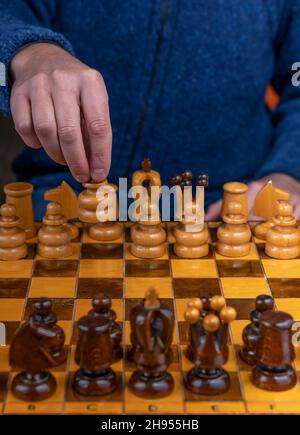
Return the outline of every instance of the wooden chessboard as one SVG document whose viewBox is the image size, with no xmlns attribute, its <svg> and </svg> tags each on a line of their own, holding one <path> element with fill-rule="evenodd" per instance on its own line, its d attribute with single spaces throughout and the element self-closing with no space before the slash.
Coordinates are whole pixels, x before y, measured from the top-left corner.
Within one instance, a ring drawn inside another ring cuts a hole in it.
<svg viewBox="0 0 300 435">
<path fill-rule="evenodd" d="M 10 414 L 21 413 L 31 414 L 50 413 L 114 414 L 127 413 L 162 414 L 241 413 L 300 413 L 300 385 L 285 393 L 265 392 L 254 387 L 250 381 L 250 368 L 239 360 L 239 350 L 242 343 L 241 335 L 243 327 L 249 322 L 249 315 L 254 306 L 254 298 L 260 294 L 273 293 L 277 309 L 286 311 L 300 322 L 300 259 L 280 261 L 268 258 L 264 253 L 264 243 L 253 239 L 250 255 L 241 259 L 229 259 L 216 254 L 214 247 L 217 223 L 210 223 L 210 251 L 207 257 L 197 260 L 180 259 L 172 253 L 172 223 L 168 223 L 169 254 L 157 260 L 144 260 L 133 257 L 130 253 L 130 232 L 126 225 L 123 238 L 113 243 L 97 243 L 89 238 L 85 230 L 81 229 L 81 235 L 74 243 L 74 254 L 66 260 L 47 260 L 36 256 L 36 240 L 29 240 L 29 253 L 26 259 L 13 262 L 0 262 L 0 321 L 5 324 L 7 333 L 7 345 L 0 348 L 0 413 Z M 77 334 L 76 321 L 90 309 L 92 296 L 99 291 L 103 291 L 113 299 L 113 307 L 123 328 L 125 347 L 129 348 L 130 342 L 129 312 L 150 286 L 154 286 L 165 303 L 174 310 L 176 321 L 173 344 L 174 360 L 170 368 L 175 381 L 174 393 L 165 398 L 157 400 L 136 398 L 125 385 L 134 367 L 124 359 L 113 366 L 119 377 L 120 385 L 117 391 L 111 395 L 96 399 L 77 396 L 71 389 L 70 381 L 75 370 L 74 355 Z M 43 296 L 52 298 L 59 322 L 65 331 L 68 356 L 66 364 L 54 370 L 58 386 L 56 394 L 47 401 L 29 403 L 18 400 L 12 395 L 9 386 L 14 375 L 8 364 L 8 352 L 12 335 L 22 320 L 29 316 L 33 300 Z M 231 327 L 230 359 L 225 367 L 230 372 L 231 388 L 226 394 L 214 397 L 197 396 L 186 390 L 183 384 L 183 376 L 192 364 L 184 357 L 187 340 L 187 324 L 184 319 L 184 312 L 188 298 L 204 296 L 210 294 L 223 294 L 227 300 L 227 304 L 237 308 L 238 317 Z M 300 348 L 296 348 L 297 355 L 296 368 L 300 372 Z"/>
</svg>

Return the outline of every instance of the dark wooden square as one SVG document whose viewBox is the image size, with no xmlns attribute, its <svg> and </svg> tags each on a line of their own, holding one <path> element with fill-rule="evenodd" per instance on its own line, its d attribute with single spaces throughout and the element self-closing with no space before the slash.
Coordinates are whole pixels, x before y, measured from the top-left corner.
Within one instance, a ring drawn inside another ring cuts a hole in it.
<svg viewBox="0 0 300 435">
<path fill-rule="evenodd" d="M 132 242 L 131 237 L 131 229 L 128 227 L 126 227 L 125 230 L 125 242 L 128 243 Z"/>
<path fill-rule="evenodd" d="M 268 280 L 270 288 L 274 297 L 279 298 L 300 298 L 300 278 L 269 278 Z"/>
<path fill-rule="evenodd" d="M 2 278 L 4 279 L 0 279 L 0 298 L 25 298 L 30 280 L 26 278 L 14 279 L 16 278 Z"/>
<path fill-rule="evenodd" d="M 29 243 L 27 246 L 28 252 L 26 258 L 27 259 L 34 259 L 37 251 L 37 244 L 33 243 Z"/>
<path fill-rule="evenodd" d="M 265 243 L 256 243 L 256 247 L 260 258 L 262 259 L 266 259 L 270 258 L 265 252 Z"/>
<path fill-rule="evenodd" d="M 142 260 L 127 260 L 125 265 L 126 269 L 126 277 L 166 277 L 170 275 L 169 266 L 169 260 L 148 260 L 144 259 Z"/>
<path fill-rule="evenodd" d="M 260 262 L 257 260 L 217 260 L 216 262 L 220 277 L 263 277 L 263 271 Z"/>
<path fill-rule="evenodd" d="M 185 298 L 202 297 L 206 297 L 216 295 L 220 295 L 221 293 L 220 283 L 218 278 L 174 278 L 173 281 L 174 294 L 176 298 Z"/>
<path fill-rule="evenodd" d="M 237 313 L 237 320 L 250 320 L 250 314 L 253 309 L 254 311 L 255 305 L 255 299 L 242 299 L 228 298 L 226 301 L 227 305 L 232 307 L 236 309 Z"/>
<path fill-rule="evenodd" d="M 55 299 L 51 299 L 53 304 L 52 310 L 56 313 L 58 320 L 72 320 L 73 314 L 74 299 L 63 299 L 53 298 Z M 29 316 L 33 311 L 33 303 L 39 299 L 37 298 L 30 298 L 27 302 L 25 312 L 25 317 L 27 320 Z"/>
<path fill-rule="evenodd" d="M 117 243 L 106 243 L 108 244 L 100 243 L 88 243 L 82 245 L 81 252 L 81 258 L 84 259 L 123 259 L 123 244 Z"/>
<path fill-rule="evenodd" d="M 34 269 L 33 276 L 38 277 L 75 277 L 77 272 L 79 262 L 76 260 L 37 260 Z"/>
<path fill-rule="evenodd" d="M 84 299 L 91 298 L 100 292 L 104 293 L 108 296 L 112 298 L 122 298 L 123 294 L 123 278 L 80 278 L 78 284 L 78 290 L 77 297 L 80 299 Z"/>
<path fill-rule="evenodd" d="M 179 340 L 181 345 L 187 345 L 189 342 L 189 326 L 187 322 L 185 321 L 179 321 L 178 324 L 179 336 Z"/>
<path fill-rule="evenodd" d="M 213 228 L 209 228 L 210 237 L 212 242 L 212 243 L 216 243 L 217 241 L 217 233 L 218 227 L 211 227 Z"/>
</svg>

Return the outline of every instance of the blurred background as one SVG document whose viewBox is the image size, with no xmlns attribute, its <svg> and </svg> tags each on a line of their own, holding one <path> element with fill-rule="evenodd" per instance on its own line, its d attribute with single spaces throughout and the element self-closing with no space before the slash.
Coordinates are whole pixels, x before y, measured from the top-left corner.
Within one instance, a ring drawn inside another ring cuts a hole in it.
<svg viewBox="0 0 300 435">
<path fill-rule="evenodd" d="M 0 170 L 0 198 L 1 204 L 4 200 L 3 191 L 3 187 L 6 183 L 16 180 L 13 172 L 11 166 L 13 160 L 20 151 L 24 145 L 18 135 L 15 131 L 13 123 L 11 119 L 4 116 L 0 114 L 0 163 L 1 161 Z"/>
<path fill-rule="evenodd" d="M 11 166 L 14 159 L 18 154 L 21 150 L 24 145 L 15 130 L 11 118 L 5 117 L 0 113 L 0 169 L 0 203 L 2 203 L 4 199 L 3 192 L 3 186 L 7 183 L 15 180 L 15 176 Z M 267 103 L 271 110 L 273 110 L 278 102 L 278 97 L 275 93 L 272 88 L 268 87 L 266 95 L 266 99 Z"/>
</svg>

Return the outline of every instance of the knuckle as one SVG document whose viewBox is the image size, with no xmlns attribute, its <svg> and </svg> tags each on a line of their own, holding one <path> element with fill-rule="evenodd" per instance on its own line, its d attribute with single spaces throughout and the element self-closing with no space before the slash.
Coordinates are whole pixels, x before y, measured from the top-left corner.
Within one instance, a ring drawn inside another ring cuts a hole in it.
<svg viewBox="0 0 300 435">
<path fill-rule="evenodd" d="M 98 70 L 91 68 L 87 69 L 86 68 L 83 72 L 83 76 L 88 80 L 93 81 L 103 81 L 102 75 L 101 74 Z"/>
<path fill-rule="evenodd" d="M 16 121 L 15 124 L 15 128 L 18 133 L 22 136 L 27 136 L 31 134 L 32 132 L 32 127 L 31 123 L 27 122 L 20 121 Z"/>
<path fill-rule="evenodd" d="M 97 119 L 89 122 L 88 127 L 89 133 L 91 136 L 102 137 L 106 137 L 109 132 L 109 128 L 108 124 L 105 120 L 101 119 Z"/>
<path fill-rule="evenodd" d="M 48 81 L 48 77 L 46 73 L 42 72 L 40 72 L 33 76 L 32 80 L 31 80 L 33 85 L 36 86 L 40 87 L 44 87 L 47 81 Z"/>
<path fill-rule="evenodd" d="M 43 137 L 47 137 L 52 134 L 53 128 L 53 127 L 50 122 L 46 121 L 38 121 L 35 125 L 35 129 L 38 135 L 42 136 Z"/>
<path fill-rule="evenodd" d="M 52 73 L 52 77 L 54 81 L 60 83 L 60 82 L 64 82 L 68 79 L 69 75 L 68 72 L 65 71 L 61 69 L 55 69 Z"/>
<path fill-rule="evenodd" d="M 63 125 L 58 128 L 58 136 L 61 141 L 67 143 L 69 143 L 75 140 L 77 136 L 77 128 L 73 125 Z"/>
</svg>

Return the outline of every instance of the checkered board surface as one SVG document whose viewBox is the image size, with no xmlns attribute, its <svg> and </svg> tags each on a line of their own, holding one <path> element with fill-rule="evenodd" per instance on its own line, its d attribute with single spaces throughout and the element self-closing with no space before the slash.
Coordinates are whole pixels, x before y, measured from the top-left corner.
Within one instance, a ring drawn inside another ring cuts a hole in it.
<svg viewBox="0 0 300 435">
<path fill-rule="evenodd" d="M 239 359 L 239 350 L 242 344 L 241 333 L 247 323 L 257 295 L 270 292 L 275 298 L 276 308 L 290 313 L 296 321 L 300 321 L 300 259 L 281 261 L 268 258 L 264 253 L 264 243 L 253 238 L 250 255 L 239 259 L 229 259 L 216 254 L 215 246 L 217 223 L 210 223 L 210 251 L 207 257 L 195 260 L 181 259 L 175 256 L 172 249 L 173 240 L 172 229 L 174 224 L 170 223 L 166 225 L 168 230 L 168 254 L 157 260 L 137 259 L 130 254 L 130 231 L 126 224 L 122 238 L 114 243 L 97 243 L 89 238 L 85 229 L 81 229 L 80 237 L 74 241 L 74 251 L 72 257 L 64 260 L 45 260 L 36 254 L 36 239 L 29 240 L 29 253 L 26 259 L 13 262 L 0 262 L 0 321 L 6 325 L 7 345 L 0 348 L 0 413 L 11 414 L 21 413 L 32 414 L 50 413 L 57 414 L 99 414 L 144 413 L 148 414 L 255 413 L 300 413 L 300 385 L 295 386 L 292 390 L 282 393 L 265 392 L 254 387 L 250 381 L 251 369 Z M 140 399 L 133 395 L 127 387 L 127 381 L 135 367 L 124 358 L 113 366 L 119 377 L 119 389 L 110 396 L 91 398 L 78 396 L 71 389 L 72 376 L 77 368 L 74 361 L 77 332 L 76 321 L 91 308 L 91 299 L 98 291 L 103 291 L 112 298 L 118 321 L 122 324 L 125 350 L 130 346 L 129 312 L 151 286 L 155 287 L 164 303 L 174 310 L 176 320 L 173 343 L 174 360 L 169 369 L 175 379 L 175 387 L 172 394 L 162 399 Z M 31 403 L 18 400 L 10 392 L 10 384 L 14 374 L 8 364 L 9 347 L 13 333 L 24 319 L 28 318 L 34 299 L 45 296 L 52 298 L 59 321 L 65 332 L 68 358 L 65 364 L 53 370 L 58 386 L 56 394 L 46 401 Z M 226 394 L 214 397 L 197 396 L 186 390 L 183 383 L 183 377 L 192 364 L 185 357 L 188 328 L 183 316 L 189 298 L 205 296 L 210 294 L 223 294 L 227 300 L 227 304 L 236 307 L 238 318 L 231 326 L 230 343 L 230 358 L 225 367 L 231 375 L 231 388 Z M 296 369 L 300 373 L 300 348 L 296 348 Z"/>
</svg>

